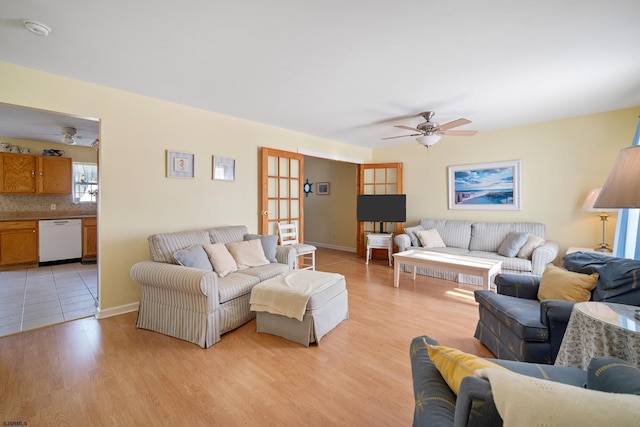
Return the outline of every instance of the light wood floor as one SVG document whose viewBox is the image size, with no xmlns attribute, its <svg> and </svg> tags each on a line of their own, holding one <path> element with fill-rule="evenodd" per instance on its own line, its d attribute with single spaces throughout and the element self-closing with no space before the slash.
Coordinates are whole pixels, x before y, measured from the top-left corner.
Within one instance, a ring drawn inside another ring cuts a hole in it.
<svg viewBox="0 0 640 427">
<path fill-rule="evenodd" d="M 400 287 L 393 288 L 393 270 L 385 260 L 373 260 L 368 267 L 352 253 L 319 249 L 317 255 L 317 269 L 346 275 L 349 295 L 350 318 L 309 348 L 268 334 L 256 334 L 254 321 L 224 335 L 219 343 L 206 351 L 193 344 L 135 327 L 135 313 L 99 320 L 87 318 L 0 338 L 0 422 L 21 421 L 31 426 L 55 425 L 86 426 L 144 426 L 148 425 L 195 426 L 209 425 L 282 426 L 408 426 L 412 422 L 413 398 L 408 345 L 413 337 L 425 334 L 435 338 L 442 344 L 483 356 L 492 356 L 473 336 L 479 312 L 471 292 L 458 290 L 455 283 L 420 276 L 413 283 L 408 273 L 402 273 Z"/>
</svg>

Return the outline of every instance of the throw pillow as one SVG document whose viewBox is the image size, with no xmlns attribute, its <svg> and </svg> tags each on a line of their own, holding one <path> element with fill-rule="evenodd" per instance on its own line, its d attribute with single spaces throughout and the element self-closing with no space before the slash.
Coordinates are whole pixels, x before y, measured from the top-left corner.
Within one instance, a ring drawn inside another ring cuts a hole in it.
<svg viewBox="0 0 640 427">
<path fill-rule="evenodd" d="M 261 242 L 265 257 L 272 263 L 277 263 L 276 254 L 276 248 L 278 240 L 278 235 L 267 235 L 249 234 L 244 235 L 244 241 L 259 239 Z"/>
<path fill-rule="evenodd" d="M 269 260 L 265 256 L 260 240 L 250 240 L 248 241 L 236 242 L 227 244 L 227 248 L 233 257 L 239 270 L 246 269 L 246 268 L 260 266 L 269 264 Z"/>
<path fill-rule="evenodd" d="M 411 243 L 412 246 L 417 247 L 421 246 L 421 243 L 420 243 L 418 238 L 415 233 L 415 232 L 420 231 L 425 229 L 423 226 L 419 225 L 417 226 L 404 228 L 404 232 L 410 237 Z"/>
<path fill-rule="evenodd" d="M 422 230 L 416 231 L 415 233 L 421 243 L 422 246 L 426 248 L 442 248 L 446 247 L 437 229 L 433 228 L 434 229 Z"/>
<path fill-rule="evenodd" d="M 213 269 L 208 257 L 202 245 L 195 245 L 186 249 L 177 251 L 173 255 L 174 258 L 179 265 L 205 270 L 212 271 Z"/>
<path fill-rule="evenodd" d="M 518 258 L 526 259 L 530 259 L 534 250 L 543 244 L 544 244 L 544 240 L 538 236 L 529 233 L 529 235 L 526 242 L 519 251 L 517 255 Z"/>
<path fill-rule="evenodd" d="M 548 380 L 531 377 L 506 370 L 484 369 L 476 374 L 489 380 L 496 408 L 506 426 L 531 427 L 547 426 L 562 427 L 585 426 L 637 426 L 640 418 L 640 396 L 626 394 L 606 393 Z"/>
<path fill-rule="evenodd" d="M 589 301 L 591 296 L 590 291 L 595 288 L 599 277 L 598 273 L 593 273 L 589 275 L 580 273 L 571 272 L 551 264 L 546 267 L 540 280 L 540 285 L 538 291 L 538 300 L 552 299 L 579 302 Z"/>
<path fill-rule="evenodd" d="M 459 391 L 462 380 L 465 376 L 469 376 L 474 375 L 475 370 L 487 368 L 506 369 L 494 363 L 480 357 L 463 352 L 459 350 L 442 346 L 431 345 L 425 342 L 431 360 L 453 392 L 457 395 Z"/>
<path fill-rule="evenodd" d="M 587 388 L 600 391 L 614 393 L 620 393 L 640 395 L 640 370 L 635 366 L 628 362 L 612 356 L 595 357 L 590 361 L 587 371 Z"/>
<path fill-rule="evenodd" d="M 220 243 L 215 243 L 213 244 L 205 245 L 204 249 L 208 256 L 213 268 L 220 277 L 224 277 L 229 274 L 238 270 L 238 268 L 234 259 L 224 244 Z"/>
<path fill-rule="evenodd" d="M 498 254 L 507 257 L 514 257 L 518 254 L 520 250 L 527 241 L 528 237 L 528 233 L 520 232 L 511 232 L 505 239 L 502 243 L 498 250 Z"/>
</svg>

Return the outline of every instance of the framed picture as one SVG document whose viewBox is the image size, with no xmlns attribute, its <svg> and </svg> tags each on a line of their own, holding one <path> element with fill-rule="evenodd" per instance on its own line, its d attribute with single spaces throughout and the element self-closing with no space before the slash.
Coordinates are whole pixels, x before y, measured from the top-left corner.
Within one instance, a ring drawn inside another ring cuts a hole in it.
<svg viewBox="0 0 640 427">
<path fill-rule="evenodd" d="M 448 170 L 449 180 L 449 209 L 492 210 L 521 210 L 520 191 L 520 161 L 505 161 L 500 162 L 454 166 L 449 166 Z"/>
<path fill-rule="evenodd" d="M 169 150 L 166 150 L 166 176 L 173 178 L 194 178 L 194 154 Z"/>
<path fill-rule="evenodd" d="M 317 183 L 317 194 L 320 195 L 329 195 L 330 193 L 330 186 L 329 182 L 321 182 Z"/>
<path fill-rule="evenodd" d="M 212 179 L 216 180 L 233 181 L 235 180 L 235 160 L 231 158 L 222 157 L 218 156 L 213 156 L 213 164 Z"/>
</svg>

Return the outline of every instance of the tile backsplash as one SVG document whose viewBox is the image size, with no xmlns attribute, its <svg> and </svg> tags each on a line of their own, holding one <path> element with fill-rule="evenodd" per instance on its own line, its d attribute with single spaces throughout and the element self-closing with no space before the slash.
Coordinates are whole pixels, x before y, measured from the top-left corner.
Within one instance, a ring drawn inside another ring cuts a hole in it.
<svg viewBox="0 0 640 427">
<path fill-rule="evenodd" d="M 0 195 L 0 212 L 6 213 L 15 212 L 40 212 L 49 211 L 52 204 L 56 204 L 56 213 L 67 212 L 81 213 L 88 214 L 92 214 L 96 213 L 96 203 L 73 203 L 71 195 L 5 195 Z"/>
</svg>

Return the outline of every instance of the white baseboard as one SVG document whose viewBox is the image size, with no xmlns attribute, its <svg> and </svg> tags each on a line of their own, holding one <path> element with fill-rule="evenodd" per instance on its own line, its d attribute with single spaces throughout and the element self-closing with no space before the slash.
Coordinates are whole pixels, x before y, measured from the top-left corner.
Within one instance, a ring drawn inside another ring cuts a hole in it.
<svg viewBox="0 0 640 427">
<path fill-rule="evenodd" d="M 316 242 L 305 241 L 304 243 L 323 248 L 339 250 L 349 252 L 356 252 L 356 249 L 351 247 L 346 247 L 342 246 L 332 245 L 324 243 Z"/>
<path fill-rule="evenodd" d="M 138 310 L 139 306 L 139 301 L 134 303 L 128 304 L 101 310 L 102 309 L 98 308 L 95 316 L 97 319 L 101 319 L 114 316 L 131 312 Z"/>
</svg>

